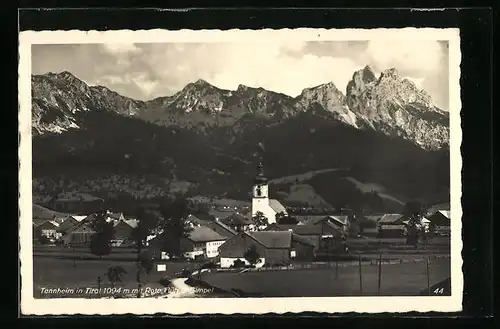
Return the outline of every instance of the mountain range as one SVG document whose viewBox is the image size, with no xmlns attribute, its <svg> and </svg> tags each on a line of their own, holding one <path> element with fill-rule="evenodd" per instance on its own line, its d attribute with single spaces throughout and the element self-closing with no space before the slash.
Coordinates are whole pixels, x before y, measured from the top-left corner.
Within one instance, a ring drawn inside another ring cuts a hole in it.
<svg viewBox="0 0 500 329">
<path fill-rule="evenodd" d="M 266 173 L 273 178 L 313 172 L 330 168 L 347 168 L 311 176 L 308 180 L 272 187 L 286 199 L 300 187 L 321 195 L 321 199 L 330 204 L 351 203 L 351 199 L 365 199 L 376 194 L 392 196 L 381 201 L 415 199 L 446 200 L 449 193 L 449 117 L 447 112 L 435 107 L 430 96 L 409 80 L 401 77 L 395 69 L 384 70 L 378 78 L 369 66 L 354 73 L 344 95 L 332 82 L 305 89 L 296 97 L 241 85 L 235 90 L 220 89 L 203 80 L 190 83 L 174 95 L 143 101 L 131 99 L 101 86 L 89 86 L 69 72 L 32 75 L 32 117 L 34 177 L 39 177 L 46 182 L 57 175 L 70 180 L 97 178 L 96 190 L 104 176 L 150 177 L 160 189 L 171 189 L 173 183 L 185 182 L 190 193 L 247 199 L 255 164 L 253 157 L 256 143 L 263 142 L 266 148 Z M 363 189 L 364 185 L 378 188 Z M 111 183 L 106 193 L 113 189 Z"/>
</svg>

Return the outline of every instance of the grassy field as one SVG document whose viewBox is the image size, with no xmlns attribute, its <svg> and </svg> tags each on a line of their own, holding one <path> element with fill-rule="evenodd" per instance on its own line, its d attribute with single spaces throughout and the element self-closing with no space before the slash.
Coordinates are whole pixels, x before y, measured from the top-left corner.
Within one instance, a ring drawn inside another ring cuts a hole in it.
<svg viewBox="0 0 500 329">
<path fill-rule="evenodd" d="M 284 271 L 269 271 L 240 273 L 214 272 L 204 274 L 202 280 L 215 287 L 226 290 L 237 289 L 249 294 L 265 297 L 300 297 L 355 296 L 374 296 L 379 295 L 378 288 L 378 265 L 362 265 L 361 270 L 362 284 L 360 285 L 359 266 L 339 267 L 337 274 L 335 267 L 324 269 L 311 269 Z M 421 290 L 427 288 L 427 271 L 425 262 L 409 262 L 400 264 L 388 264 L 382 265 L 380 295 L 389 296 L 414 296 L 419 295 Z M 450 259 L 439 259 L 429 262 L 429 284 L 432 285 L 450 277 Z"/>
<path fill-rule="evenodd" d="M 403 261 L 403 264 L 382 264 L 381 295 L 418 295 L 419 291 L 427 287 L 427 280 L 425 258 L 429 256 L 449 256 L 449 238 L 436 238 L 415 250 L 404 245 L 405 239 L 355 239 L 348 242 L 351 254 L 355 256 L 353 261 L 343 263 L 351 266 L 340 266 L 336 276 L 334 267 L 326 269 L 303 269 L 291 271 L 272 271 L 242 274 L 234 273 L 206 273 L 203 278 L 209 284 L 225 290 L 236 288 L 249 293 L 262 294 L 266 296 L 347 296 L 360 294 L 359 271 L 356 259 L 359 254 L 362 259 L 362 295 L 378 294 L 378 268 L 377 263 L 379 250 L 383 250 L 383 261 Z M 107 288 L 111 286 L 106 274 L 110 266 L 121 266 L 127 273 L 122 276 L 122 283 L 116 285 L 121 291 L 110 291 L 108 295 L 125 296 L 124 289 L 137 289 L 136 275 L 137 271 L 136 260 L 137 256 L 133 248 L 114 248 L 111 254 L 100 258 L 90 253 L 88 247 L 68 248 L 49 246 L 35 246 L 33 267 L 34 281 L 34 298 L 73 297 L 87 298 L 104 297 L 107 293 L 101 294 L 89 293 L 88 288 Z M 161 280 L 171 277 L 185 269 L 194 269 L 199 263 L 177 262 L 168 262 L 166 272 L 141 273 L 142 288 L 162 289 L 169 283 Z M 449 260 L 438 259 L 431 261 L 429 274 L 430 286 L 450 276 L 450 267 Z M 42 292 L 42 288 L 69 288 L 75 291 L 52 293 Z M 102 280 L 98 284 L 98 276 Z"/>
<path fill-rule="evenodd" d="M 107 269 L 111 266 L 120 266 L 124 268 L 127 273 L 122 278 L 123 283 L 115 285 L 122 288 L 118 294 L 114 292 L 113 296 L 120 296 L 124 289 L 126 288 L 131 290 L 138 287 L 136 280 L 137 267 L 135 262 L 127 261 L 103 260 L 78 260 L 64 259 L 49 257 L 39 257 L 35 256 L 33 262 L 34 288 L 34 298 L 60 298 L 64 297 L 79 298 L 95 298 L 97 294 L 87 292 L 87 288 L 103 288 L 112 287 L 106 275 Z M 169 262 L 165 272 L 157 272 L 154 270 L 148 275 L 142 271 L 141 275 L 142 287 L 160 289 L 165 287 L 159 281 L 181 271 L 185 268 L 193 268 L 196 264 L 192 263 L 178 262 Z M 42 288 L 66 288 L 75 289 L 82 288 L 83 292 L 79 293 L 75 292 L 61 293 L 42 293 Z M 97 277 L 101 277 L 101 282 L 99 286 Z M 104 293 L 99 295 L 100 297 L 107 295 Z"/>
</svg>

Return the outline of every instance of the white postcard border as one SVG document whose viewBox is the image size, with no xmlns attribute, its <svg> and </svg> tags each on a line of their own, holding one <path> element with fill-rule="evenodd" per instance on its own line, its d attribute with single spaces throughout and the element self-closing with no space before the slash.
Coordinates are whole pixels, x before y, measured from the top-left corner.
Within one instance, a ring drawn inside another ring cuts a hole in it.
<svg viewBox="0 0 500 329">
<path fill-rule="evenodd" d="M 20 33 L 19 44 L 19 165 L 19 201 L 20 217 L 19 221 L 21 292 L 21 313 L 25 315 L 72 315 L 76 314 L 95 315 L 130 314 L 144 315 L 157 314 L 251 314 L 316 312 L 329 313 L 357 312 L 364 313 L 395 312 L 454 312 L 462 310 L 463 276 L 462 271 L 461 178 L 462 162 L 460 149 L 462 140 L 461 122 L 460 75 L 461 54 L 459 29 L 410 28 L 398 29 L 345 29 L 335 30 L 300 28 L 302 29 L 260 30 L 189 30 L 169 31 L 165 30 L 117 31 L 25 31 Z M 95 43 L 149 43 L 172 42 L 269 42 L 277 39 L 293 41 L 327 41 L 389 39 L 449 40 L 450 151 L 451 229 L 451 273 L 452 295 L 445 297 L 438 296 L 426 297 L 318 297 L 278 298 L 207 298 L 115 299 L 33 299 L 32 221 L 31 114 L 31 44 Z"/>
</svg>

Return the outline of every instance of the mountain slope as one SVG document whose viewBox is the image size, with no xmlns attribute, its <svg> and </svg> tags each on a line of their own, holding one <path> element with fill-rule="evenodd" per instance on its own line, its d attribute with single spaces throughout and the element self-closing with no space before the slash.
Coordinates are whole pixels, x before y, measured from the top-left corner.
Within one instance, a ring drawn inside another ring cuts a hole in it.
<svg viewBox="0 0 500 329">
<path fill-rule="evenodd" d="M 417 88 L 411 81 L 401 78 L 395 69 L 385 70 L 378 79 L 368 65 L 362 70 L 355 72 L 347 87 L 347 97 L 331 82 L 304 90 L 298 97 L 294 98 L 260 88 L 253 88 L 241 85 L 234 91 L 220 89 L 201 79 L 187 85 L 180 91 L 172 96 L 162 97 L 145 102 L 130 99 L 100 86 L 89 86 L 68 72 L 56 74 L 52 73 L 32 77 L 33 122 L 33 131 L 35 135 L 51 132 L 60 132 L 79 128 L 79 113 L 91 110 L 111 111 L 127 117 L 134 117 L 163 126 L 172 126 L 193 129 L 203 132 L 220 127 L 234 127 L 238 131 L 241 121 L 256 120 L 269 120 L 272 124 L 289 119 L 312 108 L 321 110 L 322 115 L 330 116 L 357 129 L 379 131 L 389 136 L 409 140 L 423 149 L 436 150 L 448 147 L 449 143 L 448 113 L 435 107 L 427 93 Z"/>
<path fill-rule="evenodd" d="M 431 138 L 420 143 L 418 129 L 427 129 L 439 137 L 447 118 L 439 109 L 432 108 L 429 100 L 410 84 L 400 90 L 393 85 L 399 78 L 382 76 L 378 80 L 366 69 L 355 74 L 346 98 L 332 83 L 306 89 L 296 98 L 258 88 L 240 86 L 234 91 L 221 90 L 201 80 L 187 86 L 177 94 L 145 102 L 129 99 L 102 87 L 88 85 L 66 72 L 33 77 L 33 170 L 36 193 L 49 195 L 59 189 L 78 188 L 104 196 L 110 194 L 133 194 L 134 198 L 150 198 L 181 189 L 190 194 L 248 200 L 256 162 L 253 157 L 256 143 L 263 142 L 266 148 L 265 170 L 270 179 L 317 171 L 321 173 L 303 180 L 302 185 L 307 186 L 307 196 L 337 206 L 369 204 L 380 209 L 398 204 L 362 188 L 374 184 L 381 187 L 380 192 L 403 202 L 415 199 L 444 202 L 449 198 L 449 156 L 445 139 L 438 143 Z M 272 192 L 294 193 L 290 199 L 296 200 L 296 183 L 281 179 L 271 186 Z M 376 107 L 368 106 L 369 92 L 375 93 Z M 393 111 L 388 105 L 397 101 L 402 104 Z M 330 168 L 347 168 L 341 171 L 329 171 Z M 397 121 L 400 116 L 406 117 L 410 121 Z"/>
<path fill-rule="evenodd" d="M 418 89 L 414 83 L 407 79 L 401 78 L 395 69 L 384 70 L 377 80 L 371 68 L 367 66 L 362 70 L 355 72 L 347 87 L 347 105 L 356 115 L 360 126 L 367 127 L 380 131 L 387 135 L 400 137 L 409 140 L 426 149 L 440 149 L 449 146 L 449 114 L 441 110 L 434 105 L 430 96 L 424 91 Z"/>
</svg>

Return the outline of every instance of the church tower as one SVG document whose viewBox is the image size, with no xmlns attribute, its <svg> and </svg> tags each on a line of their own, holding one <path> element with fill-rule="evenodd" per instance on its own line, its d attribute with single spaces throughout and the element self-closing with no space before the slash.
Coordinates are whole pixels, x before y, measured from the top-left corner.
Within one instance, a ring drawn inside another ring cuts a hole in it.
<svg viewBox="0 0 500 329">
<path fill-rule="evenodd" d="M 269 200 L 268 179 L 264 176 L 263 165 L 262 160 L 260 160 L 257 166 L 256 176 L 254 179 L 253 189 L 252 196 L 252 216 L 254 216 L 259 212 L 265 215 L 269 222 L 275 222 L 274 214 L 270 214 Z"/>
<path fill-rule="evenodd" d="M 253 199 L 263 199 L 268 200 L 268 183 L 267 178 L 265 178 L 263 170 L 263 165 L 262 160 L 260 160 L 257 166 L 257 170 L 255 180 L 254 178 L 253 193 Z"/>
</svg>

